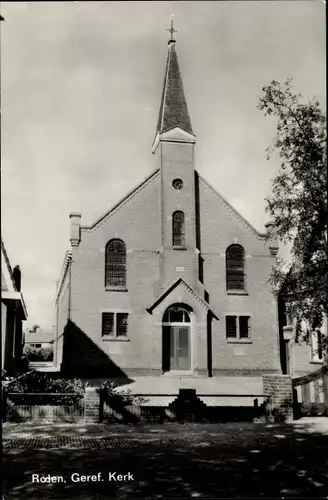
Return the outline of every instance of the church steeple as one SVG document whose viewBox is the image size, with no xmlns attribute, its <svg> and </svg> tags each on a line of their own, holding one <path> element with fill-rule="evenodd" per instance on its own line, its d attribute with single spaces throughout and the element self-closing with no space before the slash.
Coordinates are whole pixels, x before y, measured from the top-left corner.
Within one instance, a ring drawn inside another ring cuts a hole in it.
<svg viewBox="0 0 328 500">
<path fill-rule="evenodd" d="M 165 76 L 156 132 L 156 138 L 160 134 L 162 134 L 177 127 L 190 134 L 194 135 L 184 93 L 183 85 L 179 68 L 175 45 L 174 34 L 176 31 L 173 27 L 173 21 L 171 21 L 170 36 Z"/>
</svg>

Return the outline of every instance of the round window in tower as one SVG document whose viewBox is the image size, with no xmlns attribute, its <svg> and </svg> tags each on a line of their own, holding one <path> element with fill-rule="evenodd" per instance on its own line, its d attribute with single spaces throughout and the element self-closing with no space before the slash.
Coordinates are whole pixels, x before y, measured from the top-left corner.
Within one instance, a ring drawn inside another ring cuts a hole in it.
<svg viewBox="0 0 328 500">
<path fill-rule="evenodd" d="M 182 179 L 177 178 L 173 180 L 172 185 L 175 189 L 180 190 L 181 190 L 183 186 L 183 182 Z"/>
</svg>

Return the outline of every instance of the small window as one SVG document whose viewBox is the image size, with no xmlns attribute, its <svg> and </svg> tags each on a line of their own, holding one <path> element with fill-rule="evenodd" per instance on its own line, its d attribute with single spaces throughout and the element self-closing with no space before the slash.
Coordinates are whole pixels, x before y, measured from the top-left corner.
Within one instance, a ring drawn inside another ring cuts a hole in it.
<svg viewBox="0 0 328 500">
<path fill-rule="evenodd" d="M 110 336 L 115 337 L 126 336 L 128 331 L 128 313 L 102 313 L 102 337 L 108 337 Z"/>
<path fill-rule="evenodd" d="M 246 339 L 250 337 L 249 330 L 249 316 L 226 316 L 226 336 L 229 340 L 229 338 L 242 339 Z"/>
<path fill-rule="evenodd" d="M 236 338 L 237 336 L 237 317 L 235 316 L 227 316 L 226 319 L 226 334 L 227 338 Z"/>
<path fill-rule="evenodd" d="M 173 229 L 172 227 L 173 233 L 173 245 L 174 247 L 183 246 L 185 245 L 185 226 L 184 213 L 181 211 L 177 211 L 173 213 L 172 221 Z"/>
</svg>

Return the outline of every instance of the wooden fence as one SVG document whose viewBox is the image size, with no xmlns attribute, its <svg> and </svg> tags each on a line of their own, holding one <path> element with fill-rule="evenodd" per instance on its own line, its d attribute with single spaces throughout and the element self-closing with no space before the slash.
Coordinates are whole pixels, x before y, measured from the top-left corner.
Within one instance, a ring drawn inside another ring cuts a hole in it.
<svg viewBox="0 0 328 500">
<path fill-rule="evenodd" d="M 304 376 L 292 379 L 294 406 L 294 417 L 299 418 L 305 415 L 328 415 L 328 366 L 323 366 L 318 370 Z"/>
<path fill-rule="evenodd" d="M 3 405 L 3 420 L 11 422 L 51 423 L 70 423 L 77 422 L 84 419 L 84 397 L 76 394 L 44 393 L 26 393 L 22 394 L 16 393 L 9 393 L 4 394 Z"/>
</svg>

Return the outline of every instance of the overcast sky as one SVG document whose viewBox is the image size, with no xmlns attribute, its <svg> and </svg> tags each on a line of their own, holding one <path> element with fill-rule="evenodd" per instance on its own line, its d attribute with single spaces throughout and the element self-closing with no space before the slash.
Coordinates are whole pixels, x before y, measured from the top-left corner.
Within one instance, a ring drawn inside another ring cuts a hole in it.
<svg viewBox="0 0 328 500">
<path fill-rule="evenodd" d="M 270 180 L 278 170 L 277 161 L 267 162 L 265 150 L 273 141 L 275 130 L 274 119 L 262 115 L 256 108 L 262 87 L 274 79 L 282 82 L 290 76 L 294 78 L 294 89 L 308 99 L 316 96 L 325 108 L 325 6 L 322 0 L 296 1 L 247 1 L 223 2 L 48 2 L 24 3 L 1 3 L 1 12 L 6 21 L 1 23 L 2 191 L 2 235 L 12 266 L 20 264 L 23 275 L 23 291 L 29 315 L 28 326 L 37 323 L 47 330 L 54 322 L 55 290 L 65 252 L 69 247 L 69 212 L 82 211 L 82 224 L 91 224 L 155 168 L 154 158 L 151 153 L 164 77 L 170 16 L 174 14 L 179 62 L 193 128 L 197 136 L 195 169 L 261 232 L 267 219 L 264 198 L 270 194 Z"/>
</svg>

